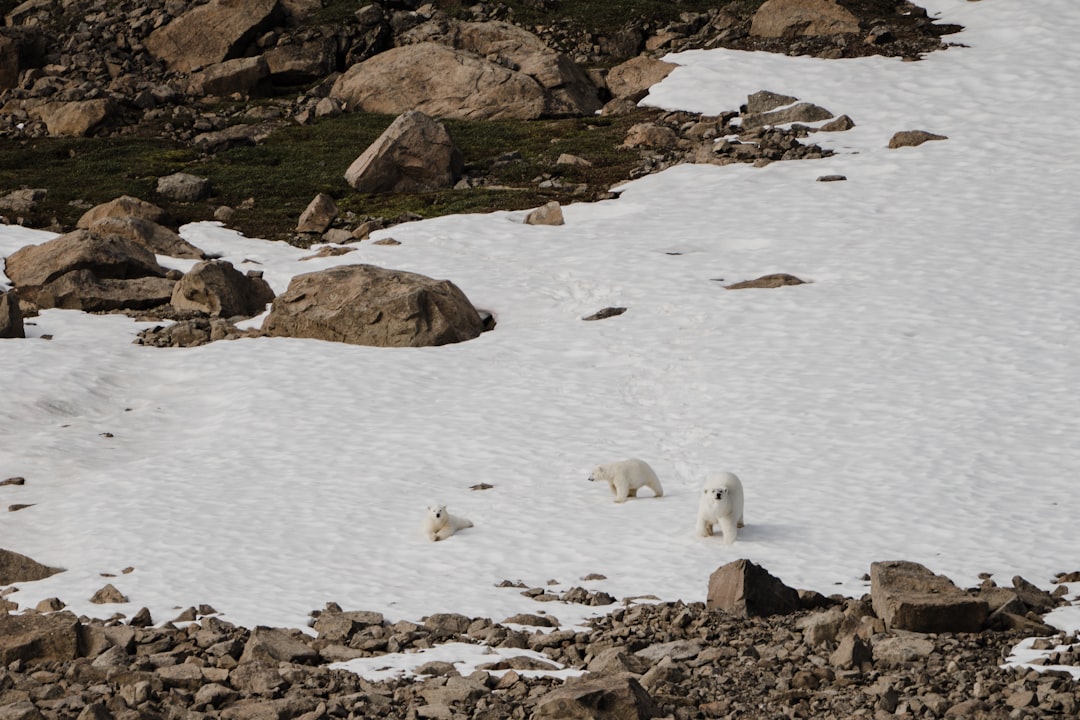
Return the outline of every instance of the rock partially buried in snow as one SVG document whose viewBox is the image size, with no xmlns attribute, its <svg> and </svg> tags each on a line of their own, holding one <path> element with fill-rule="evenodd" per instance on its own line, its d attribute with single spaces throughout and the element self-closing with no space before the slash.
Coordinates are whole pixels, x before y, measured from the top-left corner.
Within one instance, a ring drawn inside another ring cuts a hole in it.
<svg viewBox="0 0 1080 720">
<path fill-rule="evenodd" d="M 525 219 L 523 223 L 533 225 L 549 225 L 556 226 L 563 225 L 565 221 L 560 205 L 558 201 L 550 201 L 544 205 L 530 212 Z"/>
<path fill-rule="evenodd" d="M 0 548 L 0 585 L 10 585 L 16 583 L 37 581 L 65 571 L 64 569 L 46 566 L 22 554 Z"/>
<path fill-rule="evenodd" d="M 449 280 L 437 280 L 418 274 L 366 265 L 345 265 L 294 277 L 286 291 L 275 299 L 263 327 L 267 336 L 308 338 L 382 347 L 414 347 L 440 345 L 465 341 L 479 336 L 484 328 L 480 314 L 460 289 Z"/>
<path fill-rule="evenodd" d="M 768 274 L 752 280 L 739 282 L 725 286 L 725 289 L 773 288 L 785 286 L 805 284 L 805 282 L 797 277 L 786 273 Z"/>
<path fill-rule="evenodd" d="M 894 134 L 890 140 L 888 146 L 891 150 L 903 147 L 915 147 L 928 141 L 947 140 L 947 136 L 932 133 L 920 130 L 915 130 L 911 131 L 901 131 Z"/>
<path fill-rule="evenodd" d="M 12 291 L 0 292 L 0 339 L 8 339 L 25 338 L 25 332 L 22 314 L 16 293 Z"/>
<path fill-rule="evenodd" d="M 258 275 L 246 275 L 235 269 L 231 262 L 223 260 L 213 260 L 198 263 L 176 283 L 171 296 L 171 305 L 178 310 L 190 310 L 216 317 L 230 318 L 238 316 L 249 317 L 260 314 L 274 297 L 274 293 L 269 284 Z"/>
</svg>

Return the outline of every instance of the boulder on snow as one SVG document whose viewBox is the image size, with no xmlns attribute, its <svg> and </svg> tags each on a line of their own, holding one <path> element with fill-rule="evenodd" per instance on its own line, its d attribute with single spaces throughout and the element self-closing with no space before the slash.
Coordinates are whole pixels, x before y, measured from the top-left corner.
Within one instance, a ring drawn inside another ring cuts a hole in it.
<svg viewBox="0 0 1080 720">
<path fill-rule="evenodd" d="M 232 318 L 237 316 L 250 317 L 263 313 L 267 304 L 273 300 L 274 292 L 267 282 L 258 276 L 246 275 L 235 269 L 231 262 L 223 260 L 212 260 L 198 263 L 176 283 L 169 301 L 175 309 L 193 311 L 216 317 Z"/>
</svg>

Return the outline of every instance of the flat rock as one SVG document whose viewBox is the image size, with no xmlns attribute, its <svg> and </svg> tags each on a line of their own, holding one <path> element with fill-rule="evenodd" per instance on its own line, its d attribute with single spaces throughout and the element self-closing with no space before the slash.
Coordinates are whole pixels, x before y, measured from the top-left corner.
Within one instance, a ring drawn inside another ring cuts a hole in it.
<svg viewBox="0 0 1080 720">
<path fill-rule="evenodd" d="M 871 597 L 875 614 L 884 621 L 888 628 L 928 633 L 933 632 L 977 632 L 982 630 L 988 615 L 988 604 L 985 600 L 973 597 L 955 586 L 948 578 L 935 574 L 921 564 L 905 561 L 874 562 L 871 566 Z"/>
</svg>

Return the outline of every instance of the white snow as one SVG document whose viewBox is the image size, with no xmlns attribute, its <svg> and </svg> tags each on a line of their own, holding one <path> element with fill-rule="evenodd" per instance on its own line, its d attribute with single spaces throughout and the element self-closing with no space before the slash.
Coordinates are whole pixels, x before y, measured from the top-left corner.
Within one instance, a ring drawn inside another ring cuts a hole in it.
<svg viewBox="0 0 1080 720">
<path fill-rule="evenodd" d="M 239 340 L 190 349 L 156 349 L 131 344 L 144 322 L 49 309 L 27 323 L 28 340 L 0 340 L 0 478 L 25 475 L 26 485 L 0 487 L 0 503 L 34 506 L 0 516 L 0 546 L 68 570 L 7 596 L 24 608 L 56 595 L 76 612 L 99 616 L 148 607 L 158 623 L 202 602 L 240 625 L 300 626 L 328 601 L 412 621 L 438 611 L 500 619 L 538 607 L 517 590 L 495 587 L 503 579 L 665 599 L 704 600 L 709 572 L 746 556 L 794 587 L 861 596 L 871 561 L 907 558 L 970 587 L 984 571 L 1006 586 L 1016 574 L 1050 590 L 1056 572 L 1079 570 L 1080 384 L 1080 149 L 1073 126 L 1080 111 L 1080 54 L 1074 51 L 1080 4 L 1067 0 L 1019 3 L 930 0 L 928 10 L 966 29 L 945 39 L 966 44 L 913 62 L 876 58 L 839 61 L 717 50 L 672 55 L 680 67 L 650 93 L 647 103 L 710 113 L 733 109 L 761 88 L 789 94 L 854 118 L 855 129 L 812 137 L 838 154 L 825 160 L 720 167 L 685 165 L 627 184 L 618 200 L 564 207 L 564 227 L 524 226 L 522 213 L 453 216 L 393 227 L 376 235 L 401 240 L 400 247 L 361 243 L 348 255 L 301 262 L 311 252 L 241 236 L 212 222 L 184 226 L 185 239 L 244 268 L 259 268 L 278 293 L 294 274 L 359 261 L 451 279 L 499 321 L 496 330 L 464 344 L 424 349 L 381 349 L 293 339 Z M 746 487 L 746 526 L 732 547 L 695 536 L 696 492 L 708 471 L 736 471 Z M 639 456 L 656 468 L 667 494 L 614 504 L 607 488 L 586 481 L 593 464 Z M 476 524 L 444 542 L 430 544 L 418 531 L 427 504 L 438 501 Z M 771 290 L 726 291 L 722 285 L 774 272 L 790 272 L 811 283 Z M 0 226 L 0 258 L 53 235 Z M 886 149 L 892 133 L 915 128 L 949 136 L 916 148 Z M 88 598 L 108 581 L 131 599 L 124 605 L 91 605 Z M 604 609 L 545 604 L 565 626 Z M 629 309 L 619 317 L 584 323 L 581 317 L 615 304 Z M 1080 616 L 1062 612 L 1062 627 L 1080 629 Z M 845 174 L 847 182 L 816 183 L 825 174 Z M 161 258 L 169 266 L 187 270 L 191 262 Z"/>
</svg>

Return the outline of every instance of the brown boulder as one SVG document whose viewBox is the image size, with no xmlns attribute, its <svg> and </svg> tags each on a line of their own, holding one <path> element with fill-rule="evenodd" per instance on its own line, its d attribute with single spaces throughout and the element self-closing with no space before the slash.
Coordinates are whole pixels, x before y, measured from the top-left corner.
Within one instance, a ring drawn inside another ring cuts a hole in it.
<svg viewBox="0 0 1080 720">
<path fill-rule="evenodd" d="M 278 0 L 212 0 L 207 4 L 195 6 L 169 23 L 153 31 L 144 42 L 147 51 L 154 57 L 163 61 L 171 71 L 190 72 L 197 68 L 215 64 L 240 54 L 266 22 L 271 19 L 278 6 Z"/>
<path fill-rule="evenodd" d="M 319 193 L 309 204 L 300 217 L 297 224 L 297 232 L 306 233 L 323 233 L 328 230 L 339 212 L 338 208 L 332 197 L 325 193 Z"/>
<path fill-rule="evenodd" d="M 285 293 L 274 299 L 271 311 L 263 326 L 266 335 L 310 338 L 382 347 L 416 347 L 448 344 L 476 338 L 483 330 L 483 323 L 477 311 L 458 287 L 448 280 L 439 281 L 422 275 L 365 265 L 346 265 L 294 277 Z"/>
<path fill-rule="evenodd" d="M 785 273 L 776 273 L 762 276 L 752 280 L 742 281 L 725 286 L 726 289 L 773 288 L 794 285 L 806 284 L 805 282 L 795 276 Z"/>
<path fill-rule="evenodd" d="M 860 31 L 858 18 L 834 0 L 766 0 L 752 17 L 750 30 L 750 34 L 761 37 L 782 37 L 789 38 L 803 36 L 828 35 L 839 33 L 856 33 Z"/>
<path fill-rule="evenodd" d="M 50 135 L 58 137 L 84 137 L 104 122 L 115 110 L 115 105 L 111 99 L 95 99 L 93 100 L 48 103 L 34 111 L 45 124 Z"/>
<path fill-rule="evenodd" d="M 30 667 L 46 663 L 70 661 L 78 657 L 79 633 L 80 622 L 74 614 L 65 611 L 44 615 L 33 614 L 17 615 L 0 615 L 0 667 L 19 660 Z"/>
<path fill-rule="evenodd" d="M 828 110 L 807 102 L 802 102 L 791 106 L 767 112 L 742 115 L 740 128 L 744 131 L 763 126 L 773 126 L 796 122 L 807 123 L 830 119 L 835 116 Z"/>
<path fill-rule="evenodd" d="M 295 85 L 314 82 L 329 75 L 335 68 L 335 43 L 329 38 L 318 38 L 309 42 L 275 46 L 263 54 L 271 81 L 281 85 Z"/>
<path fill-rule="evenodd" d="M 347 169 L 345 177 L 350 186 L 361 192 L 424 192 L 453 186 L 463 170 L 463 155 L 453 142 L 444 126 L 420 111 L 408 111 L 398 117 Z"/>
<path fill-rule="evenodd" d="M 251 633 L 240 658 L 240 662 L 258 662 L 275 666 L 280 662 L 303 664 L 313 664 L 319 661 L 318 653 L 310 646 L 310 638 L 299 631 L 257 626 Z"/>
<path fill-rule="evenodd" d="M 540 207 L 533 210 L 525 218 L 524 223 L 532 225 L 552 225 L 554 226 L 563 225 L 565 221 L 560 205 L 558 201 L 553 200 Z"/>
<path fill-rule="evenodd" d="M 8 585 L 24 582 L 31 582 L 44 579 L 64 571 L 64 569 L 45 566 L 24 555 L 4 549 L 0 549 L 0 585 Z"/>
<path fill-rule="evenodd" d="M 39 309 L 52 308 L 79 310 L 90 312 L 108 312 L 125 309 L 142 310 L 167 304 L 172 296 L 175 280 L 160 277 L 116 278 L 101 278 L 88 269 L 79 269 L 67 273 L 41 286 L 25 289 L 26 299 Z"/>
<path fill-rule="evenodd" d="M 192 75 L 189 81 L 189 93 L 198 96 L 226 96 L 238 93 L 243 96 L 253 95 L 260 82 L 270 74 L 265 58 L 259 56 L 228 60 L 211 65 Z"/>
<path fill-rule="evenodd" d="M 888 628 L 921 632 L 977 632 L 983 629 L 988 615 L 988 604 L 985 600 L 973 597 L 957 587 L 946 577 L 935 574 L 921 564 L 905 561 L 872 562 L 871 569 L 871 597 L 875 614 L 883 620 Z"/>
<path fill-rule="evenodd" d="M 639 98 L 648 92 L 650 87 L 658 83 L 675 69 L 676 65 L 645 55 L 641 55 L 630 59 L 612 68 L 608 73 L 606 79 L 607 87 L 614 98 L 626 97 Z"/>
<path fill-rule="evenodd" d="M 23 322 L 23 318 L 16 293 L 12 291 L 0 291 L 0 339 L 26 338 Z"/>
<path fill-rule="evenodd" d="M 743 617 L 759 617 L 790 614 L 800 610 L 798 592 L 786 585 L 763 568 L 744 558 L 722 566 L 712 573 L 709 579 L 706 608 L 723 610 Z"/>
<path fill-rule="evenodd" d="M 533 720 L 644 720 L 664 715 L 649 694 L 631 674 L 615 674 L 594 678 L 570 678 L 561 686 L 539 697 L 532 716 Z"/>
<path fill-rule="evenodd" d="M 547 93 L 535 79 L 469 53 L 432 42 L 422 42 L 385 51 L 351 67 L 336 80 L 330 94 L 353 111 L 395 114 L 417 110 L 434 117 L 480 120 L 489 119 L 510 119 L 527 120 L 539 118 L 545 112 Z"/>
<path fill-rule="evenodd" d="M 274 292 L 263 278 L 246 275 L 235 269 L 230 262 L 223 260 L 213 260 L 198 263 L 177 282 L 172 292 L 170 301 L 173 307 L 179 310 L 191 310 L 212 316 L 228 318 L 238 316 L 250 317 L 262 313 L 274 297 Z"/>
<path fill-rule="evenodd" d="M 146 277 L 163 277 L 166 273 L 149 250 L 119 235 L 100 235 L 87 230 L 76 230 L 43 243 L 21 248 L 7 258 L 4 271 L 16 287 L 41 286 L 73 271 L 88 270 L 96 277 L 122 279 Z"/>
<path fill-rule="evenodd" d="M 94 223 L 90 228 L 92 233 L 103 236 L 114 235 L 125 238 L 145 248 L 156 255 L 164 255 L 177 258 L 202 259 L 205 255 L 201 250 L 187 242 L 177 233 L 155 222 L 140 217 L 128 216 L 126 217 L 106 217 Z"/>
<path fill-rule="evenodd" d="M 87 210 L 79 219 L 76 224 L 77 228 L 88 228 L 97 222 L 108 217 L 136 217 L 160 223 L 164 220 L 165 212 L 162 208 L 134 197 L 125 195 Z"/>
</svg>

